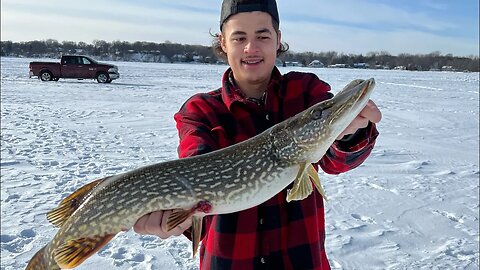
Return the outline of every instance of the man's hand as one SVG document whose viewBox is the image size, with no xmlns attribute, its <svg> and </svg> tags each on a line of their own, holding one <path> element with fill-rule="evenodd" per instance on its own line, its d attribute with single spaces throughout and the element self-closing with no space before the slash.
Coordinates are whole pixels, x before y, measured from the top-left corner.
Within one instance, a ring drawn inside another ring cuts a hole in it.
<svg viewBox="0 0 480 270">
<path fill-rule="evenodd" d="M 182 234 L 186 230 L 191 227 L 192 223 L 192 219 L 191 217 L 186 220 L 182 223 L 168 232 L 166 228 L 168 218 L 172 213 L 181 210 L 166 210 L 164 211 L 156 211 L 145 215 L 139 219 L 138 219 L 133 228 L 136 233 L 142 234 L 155 235 L 163 239 L 167 239 L 171 236 L 178 236 Z"/>
<path fill-rule="evenodd" d="M 365 107 L 358 115 L 349 125 L 337 138 L 337 141 L 341 139 L 346 135 L 354 134 L 358 129 L 367 127 L 369 122 L 377 123 L 381 121 L 382 115 L 380 111 L 376 105 L 372 100 L 369 100 Z"/>
</svg>

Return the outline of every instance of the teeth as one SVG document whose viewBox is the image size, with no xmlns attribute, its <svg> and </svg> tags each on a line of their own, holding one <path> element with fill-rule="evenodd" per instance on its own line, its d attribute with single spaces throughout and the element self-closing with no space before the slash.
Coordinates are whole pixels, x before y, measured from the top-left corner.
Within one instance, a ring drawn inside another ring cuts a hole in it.
<svg viewBox="0 0 480 270">
<path fill-rule="evenodd" d="M 242 61 L 248 64 L 254 64 L 259 63 L 262 61 L 260 60 L 252 60 L 248 61 Z"/>
</svg>

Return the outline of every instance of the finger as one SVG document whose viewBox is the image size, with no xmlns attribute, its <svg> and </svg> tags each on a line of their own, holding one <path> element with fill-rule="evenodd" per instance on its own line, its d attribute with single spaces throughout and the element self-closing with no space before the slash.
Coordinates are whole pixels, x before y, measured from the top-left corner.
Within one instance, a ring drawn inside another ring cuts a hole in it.
<svg viewBox="0 0 480 270">
<path fill-rule="evenodd" d="M 146 214 L 139 219 L 137 221 L 134 225 L 133 228 L 136 233 L 143 234 L 147 234 L 146 230 L 145 229 L 145 225 L 148 219 L 149 215 L 150 214 Z"/>
<path fill-rule="evenodd" d="M 351 123 L 351 128 L 353 132 L 352 134 L 356 132 L 357 130 L 361 128 L 365 128 L 367 127 L 370 120 L 367 118 L 359 116 Z"/>
<path fill-rule="evenodd" d="M 168 219 L 172 213 L 184 210 L 178 209 L 170 211 L 166 211 L 166 212 L 163 217 L 162 224 L 163 231 L 170 235 L 170 236 L 173 235 L 178 236 L 182 234 L 186 230 L 191 227 L 192 222 L 192 218 L 190 217 L 188 218 L 177 226 L 169 231 L 167 231 L 167 223 Z"/>
<path fill-rule="evenodd" d="M 190 218 L 187 218 L 184 222 L 179 225 L 180 227 L 185 229 L 185 230 L 191 227 L 192 225 L 192 217 L 188 217 Z"/>
<path fill-rule="evenodd" d="M 183 232 L 187 229 L 185 229 L 179 225 L 178 226 L 171 230 L 169 233 L 174 236 L 179 236 L 183 234 Z"/>
<path fill-rule="evenodd" d="M 174 229 L 172 233 L 177 236 L 182 234 L 188 229 L 192 226 L 192 217 L 190 217 L 185 220 L 185 221 L 180 224 L 175 228 Z"/>
<path fill-rule="evenodd" d="M 361 111 L 359 115 L 365 118 L 374 123 L 377 123 L 381 121 L 382 115 L 380 111 L 376 105 L 372 100 L 369 100 L 366 105 L 364 109 Z"/>
<path fill-rule="evenodd" d="M 164 214 L 162 218 L 161 223 L 160 222 L 163 231 L 168 233 L 169 231 L 167 227 L 167 223 L 168 219 L 172 212 L 172 210 L 168 210 L 164 211 Z"/>
<path fill-rule="evenodd" d="M 189 217 L 183 222 L 175 228 L 172 231 L 173 235 L 177 236 L 181 235 L 188 229 L 192 226 L 192 217 Z"/>
<path fill-rule="evenodd" d="M 148 234 L 156 235 L 161 237 L 163 233 L 160 225 L 161 223 L 162 218 L 164 214 L 164 211 L 156 211 L 149 214 L 149 217 L 145 225 L 145 229 Z"/>
<path fill-rule="evenodd" d="M 343 138 L 344 136 L 354 134 L 358 129 L 367 127 L 369 122 L 369 120 L 359 115 L 360 116 L 357 116 L 337 138 L 337 140 L 339 140 Z"/>
</svg>

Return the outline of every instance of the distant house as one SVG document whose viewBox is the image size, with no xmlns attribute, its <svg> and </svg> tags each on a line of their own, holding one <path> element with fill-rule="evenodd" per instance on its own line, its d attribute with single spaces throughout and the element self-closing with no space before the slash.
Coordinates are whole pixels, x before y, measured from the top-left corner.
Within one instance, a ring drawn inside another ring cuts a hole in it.
<svg viewBox="0 0 480 270">
<path fill-rule="evenodd" d="M 150 53 L 138 52 L 136 52 L 126 56 L 126 59 L 129 59 L 130 61 L 141 62 L 152 62 L 169 63 L 170 61 L 167 56 L 163 55 L 157 55 Z"/>
<path fill-rule="evenodd" d="M 454 68 L 451 66 L 442 66 L 441 70 L 444 71 L 454 71 Z"/>
<path fill-rule="evenodd" d="M 222 59 L 217 59 L 216 64 L 220 65 L 224 65 L 228 63 L 224 60 Z"/>
<path fill-rule="evenodd" d="M 76 49 L 72 49 L 71 48 L 70 53 L 75 54 L 83 54 L 85 53 L 83 49 L 77 48 Z"/>
<path fill-rule="evenodd" d="M 353 66 L 354 68 L 358 68 L 365 69 L 369 68 L 369 64 L 367 63 L 354 63 Z"/>
<path fill-rule="evenodd" d="M 330 68 L 346 68 L 350 67 L 346 64 L 333 64 L 328 66 Z"/>
<path fill-rule="evenodd" d="M 286 66 L 301 67 L 302 65 L 302 64 L 296 61 L 291 61 L 293 62 L 286 61 L 285 63 L 285 67 Z"/>
<path fill-rule="evenodd" d="M 376 65 L 372 68 L 377 69 L 386 69 L 387 70 L 391 68 L 389 66 L 377 64 L 378 65 Z"/>
<path fill-rule="evenodd" d="M 313 60 L 309 65 L 308 63 L 308 67 L 319 68 L 323 68 L 324 66 L 324 64 L 319 60 Z"/>
<path fill-rule="evenodd" d="M 193 57 L 193 62 L 199 63 L 203 62 L 203 58 L 204 60 L 203 56 L 195 55 Z"/>
<path fill-rule="evenodd" d="M 186 62 L 187 58 L 186 55 L 182 54 L 176 54 L 172 56 L 172 61 L 177 62 Z"/>
</svg>

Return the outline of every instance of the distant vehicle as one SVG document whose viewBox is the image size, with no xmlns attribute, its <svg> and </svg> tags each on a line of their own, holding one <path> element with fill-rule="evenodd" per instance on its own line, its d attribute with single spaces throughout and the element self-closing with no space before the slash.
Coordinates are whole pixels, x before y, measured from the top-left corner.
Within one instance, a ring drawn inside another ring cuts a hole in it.
<svg viewBox="0 0 480 270">
<path fill-rule="evenodd" d="M 87 56 L 79 55 L 63 55 L 61 58 L 60 63 L 48 62 L 29 62 L 29 72 L 30 78 L 35 76 L 44 81 L 57 81 L 61 78 L 90 79 L 95 79 L 100 83 L 109 83 L 113 80 L 119 78 L 118 67 L 110 64 L 100 63 Z"/>
</svg>

